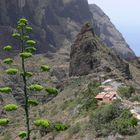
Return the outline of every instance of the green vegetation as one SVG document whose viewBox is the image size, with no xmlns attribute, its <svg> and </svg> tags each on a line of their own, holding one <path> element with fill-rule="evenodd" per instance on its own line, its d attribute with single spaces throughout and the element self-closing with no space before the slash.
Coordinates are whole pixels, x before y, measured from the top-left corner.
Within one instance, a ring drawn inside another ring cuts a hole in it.
<svg viewBox="0 0 140 140">
<path fill-rule="evenodd" d="M 18 136 L 23 139 L 24 138 L 27 136 L 27 132 L 25 131 L 21 131 Z"/>
<path fill-rule="evenodd" d="M 33 129 L 34 127 L 30 124 L 34 124 L 34 126 L 41 128 L 50 128 L 52 124 L 46 119 L 41 119 L 39 118 L 31 123 L 32 119 L 30 113 L 30 109 L 32 106 L 36 106 L 40 103 L 36 100 L 32 99 L 30 99 L 30 92 L 39 92 L 45 89 L 41 84 L 36 84 L 28 82 L 28 78 L 33 76 L 33 73 L 27 70 L 26 62 L 28 61 L 28 58 L 32 57 L 34 52 L 36 51 L 36 48 L 34 46 L 36 45 L 36 41 L 30 39 L 29 34 L 32 30 L 32 27 L 29 26 L 28 21 L 27 19 L 23 18 L 21 18 L 17 23 L 17 27 L 15 31 L 12 35 L 13 38 L 17 39 L 17 42 L 20 42 L 20 47 L 19 49 L 20 51 L 18 55 L 19 56 L 21 61 L 20 68 L 21 69 L 11 68 L 13 61 L 13 59 L 11 58 L 5 58 L 3 61 L 4 64 L 8 65 L 8 68 L 6 67 L 7 68 L 6 73 L 10 75 L 15 75 L 19 73 L 19 77 L 20 75 L 22 79 L 23 91 L 23 94 L 20 96 L 23 97 L 24 103 L 24 112 L 25 126 L 21 127 L 24 128 L 24 127 L 27 129 L 20 132 L 19 132 L 18 136 L 22 139 L 30 140 L 32 130 L 35 130 Z M 6 111 L 14 111 L 18 110 L 19 107 L 17 105 L 13 104 L 8 104 L 3 107 L 3 109 Z M 56 130 L 62 131 L 66 129 L 67 127 L 64 125 L 60 123 L 61 124 L 56 123 L 52 130 L 52 131 L 58 129 Z M 1 87 L 0 89 L 0 93 L 9 93 L 13 91 L 14 92 L 12 88 L 10 87 Z M 5 118 L 1 118 L 0 121 L 0 126 L 4 126 L 10 124 L 8 123 L 13 122 L 8 120 L 10 119 Z M 50 94 L 58 94 L 58 90 L 56 88 L 50 87 L 45 90 Z M 42 65 L 41 68 L 42 72 L 48 72 L 50 69 L 51 68 L 47 65 Z M 12 46 L 9 45 L 4 47 L 4 50 L 9 52 L 10 51 L 12 50 Z"/>
<path fill-rule="evenodd" d="M 8 45 L 9 46 L 5 46 L 3 49 L 6 51 L 11 51 L 12 50 L 12 46 Z"/>
<path fill-rule="evenodd" d="M 3 60 L 3 63 L 8 64 L 8 65 L 13 63 L 13 60 L 11 58 L 7 58 Z"/>
<path fill-rule="evenodd" d="M 30 86 L 29 85 L 29 89 L 33 91 L 39 91 L 43 90 L 43 86 L 42 86 L 38 84 L 34 84 Z"/>
<path fill-rule="evenodd" d="M 10 75 L 16 75 L 18 73 L 18 69 L 12 68 L 10 68 L 6 70 L 6 73 Z"/>
<path fill-rule="evenodd" d="M 0 121 L 0 125 L 3 126 L 8 124 L 9 123 L 9 119 L 5 118 L 1 118 Z"/>
<path fill-rule="evenodd" d="M 110 134 L 111 133 L 118 133 L 122 135 L 128 135 L 135 134 L 136 132 L 136 128 L 138 121 L 137 119 L 133 117 L 129 110 L 125 109 L 122 108 L 121 103 L 120 101 L 115 101 L 111 104 L 107 105 L 105 105 L 99 108 L 92 113 L 91 118 L 91 124 L 96 131 L 98 136 L 106 136 Z"/>
<path fill-rule="evenodd" d="M 18 106 L 14 104 L 9 104 L 5 106 L 4 105 L 4 110 L 7 111 L 13 111 L 18 109 Z"/>
<path fill-rule="evenodd" d="M 49 87 L 50 88 L 46 88 L 46 91 L 50 94 L 58 94 L 58 89 Z"/>
<path fill-rule="evenodd" d="M 3 87 L 5 88 L 0 88 L 0 92 L 3 93 L 8 93 L 12 92 L 12 88 L 8 87 Z"/>
<path fill-rule="evenodd" d="M 135 90 L 133 86 L 131 84 L 130 86 L 120 87 L 118 90 L 119 95 L 123 98 L 130 99 L 128 98 L 132 97 L 132 94 L 135 93 Z"/>
<path fill-rule="evenodd" d="M 48 128 L 50 124 L 49 125 L 49 121 L 46 119 L 39 119 L 34 121 L 34 125 L 45 128 Z"/>
<path fill-rule="evenodd" d="M 51 68 L 47 65 L 42 65 L 41 67 L 42 71 L 49 71 L 50 69 Z"/>
<path fill-rule="evenodd" d="M 96 95 L 102 91 L 103 90 L 99 87 L 100 85 L 101 84 L 97 81 L 94 81 L 90 83 L 87 88 L 86 91 L 83 92 L 83 96 L 84 95 L 82 100 L 79 102 L 84 105 L 82 107 L 81 109 L 83 110 L 83 109 L 88 111 L 89 110 L 93 110 L 97 108 L 97 100 L 95 98 Z"/>
<path fill-rule="evenodd" d="M 58 122 L 54 124 L 54 127 L 56 131 L 63 131 L 67 129 L 68 129 L 69 126 L 65 124 L 60 123 L 62 122 Z"/>
</svg>

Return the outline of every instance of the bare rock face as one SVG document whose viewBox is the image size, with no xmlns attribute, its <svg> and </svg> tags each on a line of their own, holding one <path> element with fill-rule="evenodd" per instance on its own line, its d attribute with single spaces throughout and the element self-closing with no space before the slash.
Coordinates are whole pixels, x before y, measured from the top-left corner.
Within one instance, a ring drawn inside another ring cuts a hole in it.
<svg viewBox="0 0 140 140">
<path fill-rule="evenodd" d="M 101 43 L 100 39 L 96 36 L 93 29 L 91 25 L 87 23 L 82 27 L 81 31 L 78 35 L 74 43 L 71 48 L 70 59 L 70 68 L 69 75 L 72 76 L 77 76 L 86 75 L 91 73 L 95 73 L 97 74 L 103 72 L 104 74 L 108 74 L 113 72 L 116 71 L 116 76 L 117 74 L 127 79 L 131 79 L 131 75 L 129 69 L 129 65 L 121 59 L 121 58 L 111 51 L 111 50 Z"/>
<path fill-rule="evenodd" d="M 71 45 L 83 24 L 88 21 L 94 23 L 95 33 L 101 37 L 103 42 L 107 44 L 107 46 L 112 48 L 118 54 L 124 58 L 131 58 L 136 56 L 129 47 L 125 41 L 122 36 L 115 28 L 111 23 L 108 17 L 103 13 L 101 9 L 94 5 L 90 6 L 89 10 L 88 0 L 0 0 L 0 49 L 9 43 L 15 46 L 14 42 L 10 36 L 14 29 L 16 25 L 16 21 L 21 17 L 25 17 L 29 20 L 31 25 L 33 26 L 34 32 L 31 36 L 38 41 L 38 53 L 42 53 L 46 52 L 50 50 L 55 52 L 59 48 L 66 47 L 66 41 L 69 49 Z M 0 58 L 3 52 L 0 50 Z"/>
<path fill-rule="evenodd" d="M 96 33 L 107 46 L 114 50 L 114 52 L 120 55 L 121 57 L 126 59 L 129 60 L 135 59 L 135 57 L 136 57 L 134 53 L 127 43 L 126 42 L 122 35 L 111 22 L 109 18 L 97 5 L 93 4 L 92 4 L 90 5 L 89 5 L 91 13 L 92 11 L 93 17 L 93 22 L 95 30 Z"/>
<path fill-rule="evenodd" d="M 33 27 L 35 33 L 31 36 L 34 38 L 38 41 L 38 50 L 40 53 L 45 52 L 49 50 L 53 50 L 53 51 L 57 50 L 57 48 L 63 47 L 66 40 L 70 44 L 75 37 L 78 33 L 82 24 L 83 24 L 87 21 L 91 21 L 92 15 L 89 9 L 87 0 L 34 0 L 11 0 L 13 1 L 5 0 L 1 0 L 0 3 L 0 29 L 4 36 L 4 40 L 0 38 L 0 46 L 2 46 L 7 45 L 7 41 L 10 37 L 10 33 L 12 32 L 14 27 L 16 26 L 16 22 L 19 18 L 24 17 L 28 18 L 30 22 L 30 23 Z M 4 31 L 8 28 L 9 29 L 7 34 L 4 34 Z"/>
</svg>

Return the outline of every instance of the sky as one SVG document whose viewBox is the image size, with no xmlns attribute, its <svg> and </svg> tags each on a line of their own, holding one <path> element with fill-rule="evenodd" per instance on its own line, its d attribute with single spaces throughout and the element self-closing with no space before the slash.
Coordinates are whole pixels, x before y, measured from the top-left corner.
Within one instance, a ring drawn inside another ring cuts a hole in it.
<svg viewBox="0 0 140 140">
<path fill-rule="evenodd" d="M 98 5 L 109 17 L 118 30 L 122 33 L 126 41 L 134 51 L 138 57 L 139 55 L 140 57 L 140 0 L 116 0 L 118 1 L 112 0 L 88 0 L 90 4 L 91 3 L 94 3 Z"/>
</svg>

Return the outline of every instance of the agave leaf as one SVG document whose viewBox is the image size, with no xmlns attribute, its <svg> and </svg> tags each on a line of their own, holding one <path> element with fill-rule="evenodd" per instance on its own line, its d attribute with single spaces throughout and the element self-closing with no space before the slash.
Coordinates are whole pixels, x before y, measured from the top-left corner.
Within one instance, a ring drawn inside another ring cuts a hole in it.
<svg viewBox="0 0 140 140">
<path fill-rule="evenodd" d="M 48 128 L 50 124 L 48 120 L 46 119 L 39 119 L 34 121 L 34 125 L 38 126 L 39 127 Z"/>
<path fill-rule="evenodd" d="M 23 139 L 24 138 L 27 136 L 27 132 L 26 131 L 23 131 L 19 132 L 18 136 Z"/>
<path fill-rule="evenodd" d="M 36 51 L 36 48 L 32 47 L 29 47 L 24 50 L 27 52 L 32 53 Z"/>
<path fill-rule="evenodd" d="M 28 103 L 32 106 L 36 106 L 40 103 L 38 101 L 34 100 L 28 100 Z"/>
<path fill-rule="evenodd" d="M 4 105 L 4 110 L 7 111 L 14 111 L 18 109 L 18 106 L 14 104 L 9 104 L 5 106 Z"/>
<path fill-rule="evenodd" d="M 14 61 L 10 58 L 7 58 L 3 60 L 3 63 L 8 64 L 12 64 L 13 62 Z"/>
<path fill-rule="evenodd" d="M 12 50 L 12 46 L 8 45 L 3 48 L 5 51 L 11 51 Z"/>
<path fill-rule="evenodd" d="M 46 72 L 50 71 L 50 67 L 47 65 L 43 65 L 42 64 L 41 69 L 43 72 L 48 71 Z"/>
<path fill-rule="evenodd" d="M 27 45 L 32 46 L 34 46 L 36 43 L 36 41 L 32 40 L 28 40 L 26 41 Z"/>
<path fill-rule="evenodd" d="M 0 92 L 3 93 L 8 93 L 12 92 L 12 88 L 6 87 L 2 88 L 0 88 Z"/>
<path fill-rule="evenodd" d="M 46 87 L 46 91 L 50 94 L 58 94 L 58 89 L 50 87 L 48 87 L 47 89 Z"/>
<path fill-rule="evenodd" d="M 18 69 L 12 68 L 10 68 L 6 70 L 6 73 L 10 75 L 14 75 L 18 73 Z"/>
<path fill-rule="evenodd" d="M 8 124 L 9 123 L 9 119 L 5 118 L 0 118 L 0 126 L 4 126 Z"/>
<path fill-rule="evenodd" d="M 25 59 L 30 58 L 28 57 L 32 57 L 32 53 L 26 52 L 22 52 L 24 53 L 20 53 L 19 56 Z"/>
<path fill-rule="evenodd" d="M 33 85 L 29 86 L 29 89 L 33 91 L 39 91 L 43 90 L 43 86 L 42 86 L 38 84 L 31 84 Z"/>
</svg>

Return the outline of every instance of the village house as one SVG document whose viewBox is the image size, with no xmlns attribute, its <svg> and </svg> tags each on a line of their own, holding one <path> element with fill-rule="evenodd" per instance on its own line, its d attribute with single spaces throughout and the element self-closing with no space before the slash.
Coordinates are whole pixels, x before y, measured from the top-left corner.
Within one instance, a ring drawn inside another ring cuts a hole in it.
<svg viewBox="0 0 140 140">
<path fill-rule="evenodd" d="M 117 93 L 112 91 L 113 92 L 102 92 L 98 94 L 95 98 L 99 101 L 101 101 L 105 103 L 109 103 L 116 99 L 117 99 Z"/>
</svg>

